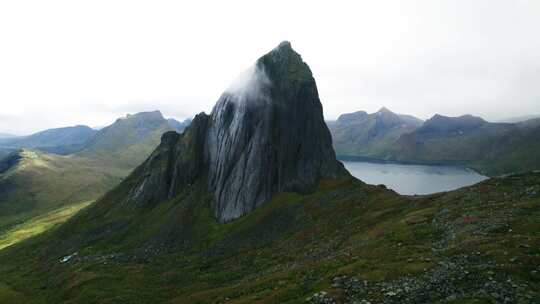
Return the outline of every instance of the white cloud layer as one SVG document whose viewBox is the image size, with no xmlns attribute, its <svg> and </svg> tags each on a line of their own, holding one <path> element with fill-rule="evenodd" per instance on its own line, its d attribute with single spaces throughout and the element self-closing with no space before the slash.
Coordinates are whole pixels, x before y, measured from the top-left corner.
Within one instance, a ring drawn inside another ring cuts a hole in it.
<svg viewBox="0 0 540 304">
<path fill-rule="evenodd" d="M 359 110 L 375 111 L 383 105 L 393 110 L 426 118 L 436 113 L 451 115 L 471 113 L 491 119 L 540 113 L 540 34 L 540 1 L 467 0 L 380 1 L 78 1 L 0 1 L 0 132 L 27 133 L 46 128 L 77 124 L 104 125 L 129 112 L 159 109 L 167 116 L 181 119 L 212 108 L 216 100 L 238 74 L 283 40 L 289 40 L 314 71 L 327 119 L 335 118 L 341 113 Z"/>
</svg>

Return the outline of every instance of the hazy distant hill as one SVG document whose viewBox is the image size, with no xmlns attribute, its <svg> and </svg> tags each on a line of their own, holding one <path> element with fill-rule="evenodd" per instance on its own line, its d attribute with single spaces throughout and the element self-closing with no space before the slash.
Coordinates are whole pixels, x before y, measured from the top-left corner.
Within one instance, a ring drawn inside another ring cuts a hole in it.
<svg viewBox="0 0 540 304">
<path fill-rule="evenodd" d="M 19 136 L 7 133 L 0 133 L 0 140 L 3 139 L 11 139 Z"/>
<path fill-rule="evenodd" d="M 169 124 L 175 131 L 179 132 L 183 132 L 186 127 L 190 125 L 192 120 L 190 119 L 185 119 L 185 120 L 181 122 L 175 119 L 171 118 L 167 119 L 167 120 Z"/>
<path fill-rule="evenodd" d="M 162 133 L 173 130 L 159 112 L 146 112 L 132 115 L 119 119 L 114 123 L 94 134 L 90 140 L 86 142 L 81 151 L 67 156 L 57 155 L 35 150 L 26 149 L 18 150 L 0 161 L 0 226 L 0 230 L 21 222 L 29 218 L 68 204 L 95 199 L 115 185 L 135 167 L 147 158 L 150 153 L 159 143 Z M 52 133 L 47 131 L 38 136 L 32 135 L 35 140 L 41 139 L 46 142 L 52 138 L 56 139 L 55 143 L 61 143 L 60 138 L 52 136 L 48 137 Z M 64 139 L 69 140 L 71 137 L 65 135 Z"/>
<path fill-rule="evenodd" d="M 137 149 L 131 146 L 143 140 L 142 146 L 147 144 L 156 145 L 157 141 L 149 142 L 143 141 L 155 135 L 150 133 L 155 132 L 165 132 L 171 130 L 181 132 L 190 124 L 191 120 L 187 119 L 181 122 L 171 118 L 166 120 L 158 110 L 153 112 L 143 112 L 121 118 L 111 125 L 97 130 L 83 125 L 51 129 L 38 132 L 28 136 L 16 136 L 4 133 L 0 133 L 0 156 L 5 155 L 9 152 L 22 148 L 36 149 L 47 152 L 64 155 L 75 153 L 83 150 L 87 151 L 82 153 L 88 155 L 92 153 L 110 152 L 117 153 L 122 150 Z"/>
<path fill-rule="evenodd" d="M 333 144 L 337 154 L 340 156 L 355 156 L 376 157 L 380 156 L 403 134 L 408 133 L 413 131 L 422 125 L 423 121 L 413 116 L 394 113 L 384 107 L 377 112 L 369 114 L 364 111 L 360 111 L 348 114 L 344 114 L 339 117 L 337 121 L 327 122 L 333 138 Z"/>
<path fill-rule="evenodd" d="M 540 168 L 540 119 L 515 124 L 505 123 L 490 123 L 480 118 L 469 115 L 457 117 L 449 117 L 436 115 L 425 122 L 423 126 L 411 133 L 402 135 L 384 157 L 390 159 L 423 163 L 450 163 L 470 166 L 486 174 L 492 175 L 531 170 Z"/>
<path fill-rule="evenodd" d="M 44 151 L 63 155 L 73 153 L 82 150 L 86 144 L 96 133 L 96 131 L 87 126 L 80 125 L 78 126 L 50 129 L 32 134 L 32 135 L 20 137 L 0 139 L 0 147 L 6 150 L 24 148 L 38 149 Z"/>
<path fill-rule="evenodd" d="M 112 163 L 116 166 L 121 166 L 125 168 L 132 168 L 141 163 L 159 143 L 162 134 L 166 132 L 174 129 L 158 110 L 151 112 L 142 112 L 117 119 L 113 124 L 99 130 L 77 155 L 82 157 L 86 157 L 99 160 L 105 162 Z"/>
<path fill-rule="evenodd" d="M 513 117 L 497 120 L 497 122 L 515 123 L 522 122 L 529 120 L 540 118 L 540 114 L 536 114 L 538 115 L 528 115 Z"/>
<path fill-rule="evenodd" d="M 531 119 L 516 123 L 493 123 L 471 115 L 456 117 L 447 117 L 438 114 L 424 122 L 411 116 L 400 115 L 383 108 L 378 112 L 369 115 L 363 111 L 341 115 L 336 122 L 328 122 L 333 138 L 333 144 L 339 157 L 343 158 L 352 157 L 427 164 L 452 164 L 469 166 L 485 174 L 492 175 L 520 172 L 540 168 L 540 119 Z"/>
</svg>

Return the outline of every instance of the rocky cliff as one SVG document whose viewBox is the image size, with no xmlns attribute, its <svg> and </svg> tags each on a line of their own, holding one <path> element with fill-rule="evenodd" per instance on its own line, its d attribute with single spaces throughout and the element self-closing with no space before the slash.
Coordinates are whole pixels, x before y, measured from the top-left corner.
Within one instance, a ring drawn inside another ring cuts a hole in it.
<svg viewBox="0 0 540 304">
<path fill-rule="evenodd" d="M 214 214 L 219 221 L 224 222 L 237 218 L 251 211 L 271 198 L 275 193 L 289 191 L 304 193 L 313 191 L 322 178 L 334 179 L 347 177 L 348 173 L 336 159 L 330 133 L 325 123 L 315 81 L 308 66 L 292 48 L 289 42 L 284 42 L 261 58 L 235 81 L 220 98 L 209 116 L 203 113 L 196 116 L 191 125 L 182 135 L 170 132 L 163 135 L 161 144 L 145 163 L 134 172 L 137 181 L 127 200 L 140 205 L 151 205 L 173 197 L 200 178 L 207 178 L 208 188 L 213 197 L 211 205 Z"/>
</svg>

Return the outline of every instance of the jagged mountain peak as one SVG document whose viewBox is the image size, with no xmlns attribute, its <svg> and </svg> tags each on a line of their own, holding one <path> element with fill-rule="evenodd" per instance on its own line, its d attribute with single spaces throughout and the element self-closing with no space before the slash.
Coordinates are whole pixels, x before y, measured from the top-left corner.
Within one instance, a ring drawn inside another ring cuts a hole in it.
<svg viewBox="0 0 540 304">
<path fill-rule="evenodd" d="M 286 40 L 282 41 L 274 50 L 281 51 L 293 51 L 292 46 L 290 42 Z"/>
<path fill-rule="evenodd" d="M 315 82 L 308 66 L 292 48 L 289 43 L 283 43 L 257 60 L 255 67 L 258 74 L 254 92 L 240 97 L 233 95 L 222 96 L 211 113 L 207 142 L 209 169 L 209 187 L 215 195 L 214 211 L 216 216 L 223 221 L 234 219 L 252 210 L 269 199 L 275 192 L 290 191 L 305 192 L 313 190 L 321 176 L 336 177 L 346 171 L 335 159 L 335 154 L 332 148 L 330 134 L 324 122 L 322 109 Z M 236 101 L 243 98 L 248 101 L 240 103 Z"/>
<path fill-rule="evenodd" d="M 261 63 L 265 63 L 263 59 L 271 60 L 272 63 L 283 65 L 287 65 L 290 62 L 301 60 L 301 56 L 293 49 L 291 43 L 288 41 L 284 41 L 280 43 L 280 44 L 265 55 L 260 58 L 259 61 Z"/>
<path fill-rule="evenodd" d="M 300 55 L 292 49 L 290 42 L 285 41 L 260 58 L 249 68 L 238 76 L 229 87 L 223 95 L 229 98 L 238 104 L 247 100 L 251 102 L 257 101 L 258 103 L 271 101 L 275 103 L 283 102 L 284 98 L 269 98 L 275 89 L 288 90 L 286 89 L 304 82 L 315 82 L 309 67 L 302 59 Z"/>
<path fill-rule="evenodd" d="M 257 60 L 256 65 L 257 67 L 265 72 L 269 80 L 273 82 L 275 86 L 285 85 L 289 82 L 314 81 L 311 70 L 307 64 L 303 60 L 300 54 L 296 52 L 288 41 L 284 41 L 271 51 Z"/>
<path fill-rule="evenodd" d="M 322 178 L 340 178 L 349 176 L 342 164 L 337 161 L 331 143 L 331 136 L 323 118 L 322 108 L 315 83 L 309 68 L 287 42 L 282 44 L 257 60 L 253 68 L 236 83 L 222 95 L 209 115 L 202 113 L 196 116 L 191 125 L 182 135 L 171 133 L 164 136 L 161 144 L 145 164 L 141 178 L 128 199 L 139 204 L 153 204 L 164 199 L 171 198 L 200 177 L 205 175 L 208 180 L 208 189 L 213 198 L 211 205 L 214 214 L 219 221 L 224 222 L 237 218 L 251 211 L 270 199 L 276 193 L 286 191 L 309 192 L 315 189 Z M 164 158 L 167 168 L 158 167 Z"/>
</svg>

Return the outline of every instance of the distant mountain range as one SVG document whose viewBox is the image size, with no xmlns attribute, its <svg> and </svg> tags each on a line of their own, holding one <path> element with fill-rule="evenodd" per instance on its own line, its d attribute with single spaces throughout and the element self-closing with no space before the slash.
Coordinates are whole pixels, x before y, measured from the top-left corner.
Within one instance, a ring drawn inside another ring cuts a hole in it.
<svg viewBox="0 0 540 304">
<path fill-rule="evenodd" d="M 1 142 L 5 147 L 4 156 L 0 163 L 0 230 L 21 222 L 29 218 L 68 204 L 95 199 L 115 185 L 137 165 L 144 161 L 159 143 L 162 134 L 168 131 L 181 130 L 171 126 L 171 122 L 165 119 L 159 111 L 139 113 L 120 118 L 111 125 L 97 131 L 85 126 L 79 126 L 47 130 L 31 135 Z M 70 155 L 60 155 L 68 152 Z"/>
<path fill-rule="evenodd" d="M 167 119 L 167 120 L 170 126 L 178 132 L 183 132 L 185 128 L 189 126 L 190 125 L 192 120 L 189 118 L 182 121 L 181 122 L 175 119 L 171 118 Z"/>
<path fill-rule="evenodd" d="M 118 167 L 132 168 L 144 160 L 159 143 L 160 138 L 163 133 L 176 129 L 163 116 L 158 110 L 151 112 L 143 112 L 117 119 L 113 124 L 100 130 L 87 142 L 82 150 L 76 155 L 83 157 L 98 159 L 102 162 L 106 161 L 113 164 Z"/>
<path fill-rule="evenodd" d="M 413 131 L 422 125 L 423 121 L 413 116 L 394 113 L 383 107 L 377 112 L 370 114 L 364 111 L 360 111 L 348 114 L 344 114 L 339 117 L 337 121 L 326 122 L 332 134 L 334 147 L 339 155 L 363 156 L 370 157 L 377 157 L 385 153 L 390 145 L 391 145 L 402 135 Z"/>
<path fill-rule="evenodd" d="M 514 123 L 523 122 L 529 120 L 540 118 L 540 114 L 536 115 L 528 115 L 512 117 L 507 118 L 503 119 L 496 120 L 496 122 Z"/>
<path fill-rule="evenodd" d="M 27 136 L 6 138 L 0 140 L 0 148 L 8 149 L 31 148 L 53 153 L 65 155 L 80 151 L 88 141 L 98 132 L 87 126 L 80 125 L 78 126 L 50 129 Z"/>
<path fill-rule="evenodd" d="M 103 130 L 110 127 L 104 127 L 97 130 L 84 125 L 79 125 L 75 126 L 49 129 L 26 136 L 18 136 L 5 133 L 0 133 L 0 156 L 5 155 L 9 152 L 22 148 L 35 149 L 51 153 L 63 155 L 73 154 L 96 144 L 106 144 L 99 138 L 103 135 Z M 150 129 L 154 128 L 149 124 L 155 123 L 162 124 L 163 129 L 169 129 L 181 132 L 190 124 L 191 120 L 187 119 L 181 122 L 171 118 L 165 120 L 158 110 L 153 112 L 142 112 L 134 115 L 143 116 L 147 120 L 138 127 L 139 129 L 125 138 L 121 138 L 121 143 L 119 147 L 123 144 L 128 144 L 129 141 L 134 142 L 139 141 L 133 137 L 141 135 L 145 138 L 144 129 L 145 127 Z M 132 116 L 128 114 L 128 116 L 117 120 L 117 122 L 121 121 Z M 141 131 L 141 134 L 136 133 Z"/>
<path fill-rule="evenodd" d="M 459 117 L 447 117 L 436 114 L 434 117 L 426 121 L 423 126 L 413 132 L 403 135 L 389 150 L 386 157 L 394 160 L 427 163 L 459 164 L 468 166 L 488 175 L 494 175 L 528 171 L 534 169 L 540 169 L 540 119 L 513 124 L 507 123 L 490 123 L 478 117 L 468 115 Z"/>
<path fill-rule="evenodd" d="M 452 117 L 436 115 L 425 122 L 384 110 L 369 115 L 364 112 L 343 115 L 335 122 L 330 122 L 329 126 L 333 136 L 334 146 L 339 157 L 346 159 L 350 158 L 388 160 L 424 164 L 451 164 L 468 166 L 488 175 L 495 175 L 526 171 L 532 169 L 540 169 L 540 133 L 540 119 L 533 119 L 518 123 L 492 123 L 471 115 Z M 388 123 L 389 116 L 394 123 Z"/>
</svg>

